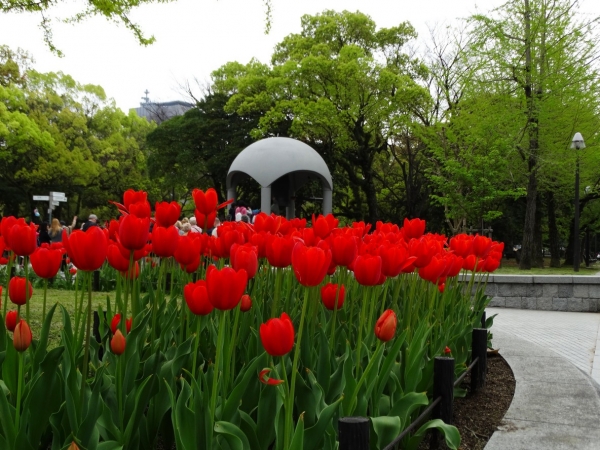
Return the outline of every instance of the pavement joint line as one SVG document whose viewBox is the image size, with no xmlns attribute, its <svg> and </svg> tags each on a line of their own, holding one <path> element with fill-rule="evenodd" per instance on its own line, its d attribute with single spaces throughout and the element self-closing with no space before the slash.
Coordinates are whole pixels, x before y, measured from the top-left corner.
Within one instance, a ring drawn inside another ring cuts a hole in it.
<svg viewBox="0 0 600 450">
<path fill-rule="evenodd" d="M 598 427 L 587 426 L 577 425 L 567 425 L 562 423 L 543 421 L 539 421 L 527 419 L 517 418 L 510 418 L 505 416 L 500 423 L 499 426 L 507 425 L 507 424 L 502 423 L 507 420 L 513 421 L 526 422 L 536 424 L 536 423 L 548 425 L 558 425 L 571 427 L 576 428 L 582 428 L 582 429 L 598 431 Z M 503 430 L 497 430 L 500 431 L 505 431 Z"/>
</svg>

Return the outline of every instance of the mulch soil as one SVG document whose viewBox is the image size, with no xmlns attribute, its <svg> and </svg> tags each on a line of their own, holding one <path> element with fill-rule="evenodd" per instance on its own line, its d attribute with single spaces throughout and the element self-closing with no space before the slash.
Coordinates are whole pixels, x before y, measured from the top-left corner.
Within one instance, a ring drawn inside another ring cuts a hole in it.
<svg viewBox="0 0 600 450">
<path fill-rule="evenodd" d="M 485 387 L 474 394 L 470 393 L 470 375 L 466 376 L 461 386 L 468 391 L 465 398 L 455 398 L 454 405 L 454 425 L 459 429 L 461 436 L 460 450 L 482 450 L 501 422 L 512 401 L 515 389 L 515 380 L 511 369 L 504 359 L 497 354 L 488 353 L 488 370 Z M 419 446 L 420 450 L 430 449 L 428 435 Z"/>
</svg>

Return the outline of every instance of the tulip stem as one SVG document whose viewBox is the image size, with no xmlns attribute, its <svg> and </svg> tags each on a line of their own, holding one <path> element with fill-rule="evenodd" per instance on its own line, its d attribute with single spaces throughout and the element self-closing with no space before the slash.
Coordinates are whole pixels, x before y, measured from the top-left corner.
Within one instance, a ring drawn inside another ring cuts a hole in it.
<svg viewBox="0 0 600 450">
<path fill-rule="evenodd" d="M 355 363 L 356 371 L 356 375 L 358 375 L 360 368 L 361 359 L 362 341 L 366 310 L 367 305 L 370 291 L 369 287 L 363 286 L 363 295 L 361 308 L 360 319 L 358 325 L 358 338 L 356 352 L 356 359 Z"/>
<path fill-rule="evenodd" d="M 46 315 L 46 311 L 47 295 L 48 279 L 45 279 L 44 282 L 44 290 L 43 303 L 42 322 L 43 323 L 45 319 Z"/>
<path fill-rule="evenodd" d="M 343 285 L 344 277 L 344 267 L 340 271 L 340 275 L 338 281 L 338 287 L 337 285 L 335 300 L 332 320 L 331 333 L 331 337 L 329 342 L 330 348 L 330 354 L 335 350 L 335 330 L 337 314 L 339 301 L 340 297 L 340 293 Z"/>
<path fill-rule="evenodd" d="M 154 348 L 155 335 L 156 331 L 157 310 L 158 304 L 158 298 L 157 300 L 158 295 L 164 295 L 164 292 L 161 292 L 162 286 L 162 279 L 164 276 L 165 265 L 161 263 L 159 269 L 159 274 L 157 282 L 157 292 L 154 292 L 153 298 L 152 313 L 152 318 L 151 339 L 150 344 L 151 348 Z M 194 366 L 195 369 L 195 363 Z"/>
<path fill-rule="evenodd" d="M 284 381 L 285 387 L 284 407 L 287 414 L 288 409 L 293 408 L 293 400 L 290 396 L 290 386 L 288 380 L 286 368 L 285 363 L 285 354 L 280 360 L 282 375 Z M 287 419 L 284 425 L 284 448 L 288 448 L 290 439 L 290 428 Z"/>
<path fill-rule="evenodd" d="M 216 402 L 218 386 L 219 371 L 221 355 L 223 350 L 224 331 L 226 316 L 226 311 L 219 311 L 220 316 L 218 332 L 216 352 L 213 376 L 213 381 L 211 398 L 210 403 L 210 430 L 207 434 L 208 444 L 206 448 L 208 449 L 212 449 L 212 440 L 214 429 L 216 406 Z"/>
<path fill-rule="evenodd" d="M 121 355 L 116 355 L 117 361 L 117 391 L 119 414 L 119 419 L 120 429 L 124 430 L 123 415 L 123 393 L 122 366 L 122 362 Z"/>
<path fill-rule="evenodd" d="M 237 304 L 235 312 L 233 331 L 229 352 L 229 357 L 230 363 L 227 364 L 231 366 L 229 372 L 231 375 L 231 380 L 226 379 L 226 383 L 231 383 L 230 385 L 232 386 L 235 379 L 234 372 L 235 374 L 235 357 L 236 353 L 235 350 L 239 333 L 238 332 L 239 319 L 241 312 L 241 305 Z"/>
<path fill-rule="evenodd" d="M 92 272 L 86 272 L 86 278 L 88 290 L 87 318 L 85 328 L 85 339 L 84 356 L 82 370 L 81 392 L 80 399 L 80 411 L 82 411 L 84 402 L 85 391 L 89 360 L 89 352 L 90 330 L 92 314 Z"/>
<path fill-rule="evenodd" d="M 26 255 L 24 258 L 24 269 L 25 285 L 25 289 L 26 311 L 26 320 L 29 325 L 30 323 L 30 306 L 29 297 L 28 299 L 30 292 L 29 293 L 28 272 L 28 258 Z"/>
<path fill-rule="evenodd" d="M 278 267 L 275 269 L 276 273 L 275 284 L 274 296 L 271 311 L 271 317 L 276 317 L 277 312 L 278 308 L 282 279 L 282 273 L 283 275 L 282 269 Z"/>
<path fill-rule="evenodd" d="M 309 299 L 310 289 L 305 287 L 301 316 L 295 350 L 292 368 L 290 392 L 288 407 L 285 412 L 286 416 L 285 428 L 287 429 L 292 426 L 295 389 L 295 384 L 300 353 L 302 336 L 303 335 L 304 323 L 306 314 L 306 310 Z M 288 443 L 285 443 L 284 448 L 289 448 Z"/>
<path fill-rule="evenodd" d="M 197 359 L 201 329 L 201 318 L 200 316 L 196 316 L 197 324 L 196 335 L 194 352 L 193 356 L 192 369 L 192 379 L 195 379 L 195 376 L 197 364 Z"/>
<path fill-rule="evenodd" d="M 18 353 L 18 366 L 19 364 L 18 373 L 18 377 L 17 398 L 16 409 L 15 426 L 15 430 L 18 435 L 19 431 L 20 419 L 20 414 L 22 395 L 23 386 L 24 382 L 23 375 L 23 354 L 20 350 Z"/>
<path fill-rule="evenodd" d="M 6 271 L 6 288 L 4 292 L 4 302 L 3 317 L 6 317 L 7 311 L 8 294 L 9 286 L 13 264 L 13 256 L 14 254 L 12 250 L 9 253 L 9 259 Z"/>
</svg>

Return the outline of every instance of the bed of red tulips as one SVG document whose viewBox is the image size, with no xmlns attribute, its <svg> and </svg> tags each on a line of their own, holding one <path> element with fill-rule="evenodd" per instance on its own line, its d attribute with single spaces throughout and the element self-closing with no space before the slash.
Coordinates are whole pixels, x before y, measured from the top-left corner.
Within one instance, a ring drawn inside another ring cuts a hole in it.
<svg viewBox="0 0 600 450">
<path fill-rule="evenodd" d="M 225 222 L 218 229 L 218 237 L 192 233 L 181 237 L 173 225 L 180 215 L 180 204 L 156 203 L 154 217 L 145 192 L 125 192 L 123 203 L 114 203 L 121 215 L 110 226 L 63 234 L 63 244 L 37 247 L 35 226 L 13 217 L 4 218 L 0 224 L 0 257 L 7 249 L 10 256 L 0 262 L 8 274 L 16 256 L 24 257 L 24 277 L 13 277 L 4 291 L 3 320 L 0 322 L 0 449 L 154 449 L 160 441 L 164 449 L 335 449 L 338 417 L 359 415 L 371 418 L 373 448 L 383 448 L 410 423 L 411 418 L 430 402 L 434 357 L 452 351 L 458 372 L 464 371 L 469 357 L 471 330 L 477 325 L 488 300 L 483 294 L 487 274 L 499 267 L 503 245 L 481 236 L 460 235 L 450 238 L 425 232 L 425 221 L 405 219 L 402 226 L 379 222 L 374 230 L 363 222 L 341 227 L 333 215 L 313 217 L 311 227 L 305 220 L 258 214 L 253 226 L 243 222 Z M 47 281 L 58 273 L 65 252 L 78 270 L 75 293 L 65 291 L 65 300 L 46 309 L 46 288 L 42 294 L 28 280 L 36 276 Z M 204 231 L 211 228 L 219 209 L 215 190 L 194 190 L 195 216 Z M 92 304 L 92 273 L 107 264 L 116 270 L 116 289 L 103 304 Z M 405 448 L 416 448 L 428 428 L 439 428 L 451 448 L 459 448 L 460 438 L 456 428 L 431 419 L 404 442 Z M 29 300 L 32 295 L 44 295 L 43 324 L 39 329 L 30 329 Z M 50 346 L 48 340 L 51 322 L 62 321 L 60 344 Z M 92 337 L 92 313 L 97 310 L 100 316 L 99 339 Z M 63 306 L 74 301 L 74 315 Z M 460 278 L 472 274 L 468 282 Z"/>
</svg>

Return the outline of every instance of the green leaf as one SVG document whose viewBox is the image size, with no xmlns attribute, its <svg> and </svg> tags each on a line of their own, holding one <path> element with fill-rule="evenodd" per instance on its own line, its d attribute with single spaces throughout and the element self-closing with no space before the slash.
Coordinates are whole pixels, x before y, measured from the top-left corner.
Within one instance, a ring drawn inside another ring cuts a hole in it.
<svg viewBox="0 0 600 450">
<path fill-rule="evenodd" d="M 391 416 L 397 416 L 401 419 L 402 423 L 408 423 L 408 419 L 414 410 L 421 406 L 425 406 L 429 404 L 429 401 L 426 393 L 410 392 L 402 397 L 400 400 L 395 403 L 388 415 Z"/>
<path fill-rule="evenodd" d="M 106 441 L 98 444 L 97 449 L 98 450 L 122 450 L 123 446 L 118 443 L 120 442 L 114 441 Z"/>
<path fill-rule="evenodd" d="M 3 435 L 10 444 L 11 448 L 16 439 L 17 434 L 14 425 L 14 408 L 9 404 L 7 399 L 4 393 L 0 393 L 0 425 L 3 431 Z"/>
<path fill-rule="evenodd" d="M 304 447 L 308 450 L 320 448 L 320 444 L 323 440 L 325 431 L 331 423 L 336 412 L 339 412 L 339 406 L 344 397 L 343 396 L 320 412 L 319 417 L 316 424 L 306 430 L 304 434 Z"/>
<path fill-rule="evenodd" d="M 214 428 L 215 432 L 223 436 L 232 450 L 251 450 L 249 441 L 246 436 L 238 427 L 231 423 L 222 421 L 217 421 Z"/>
<path fill-rule="evenodd" d="M 289 450 L 303 450 L 304 446 L 304 414 L 302 413 L 299 417 L 295 432 L 290 445 Z"/>
<path fill-rule="evenodd" d="M 371 418 L 371 422 L 375 433 L 377 436 L 377 449 L 382 449 L 396 438 L 402 430 L 402 422 L 399 417 L 385 416 Z"/>
<path fill-rule="evenodd" d="M 459 430 L 454 426 L 446 424 L 441 419 L 435 419 L 427 422 L 420 427 L 415 434 L 411 437 L 407 446 L 407 450 L 416 450 L 425 433 L 429 429 L 436 428 L 444 434 L 446 444 L 450 449 L 455 450 L 459 448 L 461 440 Z"/>
<path fill-rule="evenodd" d="M 253 377 L 257 377 L 258 367 L 262 367 L 265 363 L 266 356 L 266 352 L 264 352 L 244 367 L 242 372 L 244 372 L 240 382 L 234 387 L 226 401 L 221 414 L 221 419 L 224 421 L 231 421 L 240 404 L 240 401 L 250 381 Z"/>
</svg>

